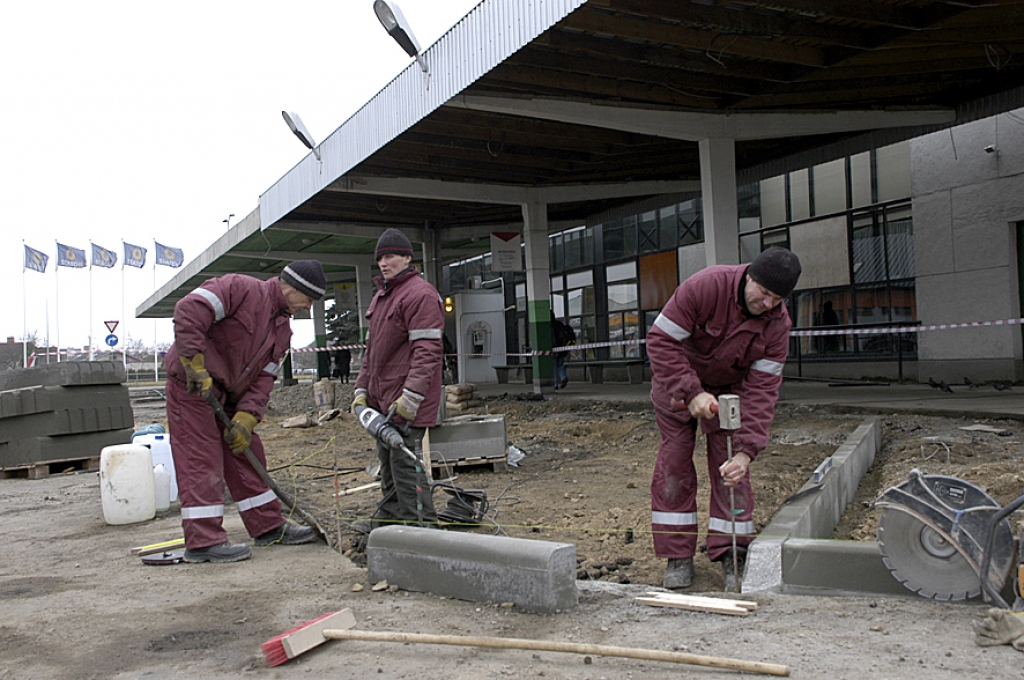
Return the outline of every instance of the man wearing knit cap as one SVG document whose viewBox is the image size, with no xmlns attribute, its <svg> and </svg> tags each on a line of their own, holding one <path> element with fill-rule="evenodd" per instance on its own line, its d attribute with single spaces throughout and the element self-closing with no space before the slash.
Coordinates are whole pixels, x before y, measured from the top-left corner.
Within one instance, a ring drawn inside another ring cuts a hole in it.
<svg viewBox="0 0 1024 680">
<path fill-rule="evenodd" d="M 735 573 L 741 574 L 747 547 L 753 539 L 753 497 L 749 476 L 749 463 L 766 447 L 788 349 L 791 320 L 783 301 L 793 292 L 802 270 L 796 254 L 776 246 L 761 253 L 749 265 L 708 267 L 682 282 L 659 315 L 645 340 L 652 370 L 652 399 L 661 436 L 652 483 L 652 528 L 656 556 L 669 560 L 662 585 L 672 589 L 687 588 L 692 582 L 698 530 L 697 479 L 693 458 L 698 422 L 706 436 L 708 465 L 712 481 L 706 549 L 709 560 L 722 562 L 726 591 L 738 591 Z M 719 427 L 717 396 L 730 393 L 740 396 L 740 428 L 732 431 L 733 457 L 729 462 L 726 433 Z M 734 519 L 736 554 L 732 552 Z"/>
<path fill-rule="evenodd" d="M 375 253 L 381 275 L 373 280 L 379 288 L 366 311 L 369 326 L 362 366 L 356 381 L 351 411 L 360 405 L 388 414 L 403 431 L 405 446 L 421 457 L 425 429 L 438 425 L 442 389 L 444 312 L 442 301 L 436 289 L 411 264 L 413 249 L 410 241 L 400 230 L 387 229 L 379 238 Z M 430 489 L 414 461 L 401 449 L 393 449 L 378 440 L 382 498 L 371 520 L 354 521 L 353 528 L 365 532 L 390 523 L 410 523 L 436 526 L 437 520 Z"/>
<path fill-rule="evenodd" d="M 165 358 L 167 412 L 186 548 L 183 559 L 188 562 L 235 562 L 251 557 L 249 544 L 230 544 L 223 526 L 225 484 L 256 546 L 293 545 L 311 542 L 318 536 L 312 527 L 292 525 L 283 519 L 280 503 L 243 454 L 247 446 L 266 467 L 264 448 L 254 429 L 263 416 L 281 363 L 290 347 L 290 320 L 293 314 L 308 309 L 325 294 L 326 279 L 322 265 L 317 260 L 300 260 L 287 265 L 279 276 L 265 281 L 235 273 L 208 280 L 176 303 L 174 315 L 175 340 Z M 231 418 L 231 426 L 223 426 L 204 397 L 211 391 Z"/>
</svg>

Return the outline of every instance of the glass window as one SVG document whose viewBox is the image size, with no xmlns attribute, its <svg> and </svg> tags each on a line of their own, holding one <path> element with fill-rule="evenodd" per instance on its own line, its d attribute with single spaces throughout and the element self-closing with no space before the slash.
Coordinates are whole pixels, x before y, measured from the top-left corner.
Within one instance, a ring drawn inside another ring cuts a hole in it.
<svg viewBox="0 0 1024 680">
<path fill-rule="evenodd" d="M 527 310 L 527 287 L 525 283 L 521 283 L 515 285 L 516 297 L 516 308 L 518 313 L 525 313 Z"/>
<path fill-rule="evenodd" d="M 592 269 L 580 272 L 576 272 L 567 276 L 566 281 L 567 288 L 578 288 L 591 285 L 593 284 L 593 274 Z"/>
<path fill-rule="evenodd" d="M 915 276 L 913 226 L 910 205 L 886 211 L 886 240 L 890 279 L 912 278 Z"/>
<path fill-rule="evenodd" d="M 787 221 L 785 176 L 783 175 L 760 181 L 760 193 L 761 219 L 763 226 L 767 227 L 785 223 Z"/>
<path fill-rule="evenodd" d="M 660 233 L 659 238 L 663 249 L 667 250 L 674 247 L 678 244 L 677 227 L 677 207 L 674 203 L 674 205 L 659 209 L 658 215 L 659 229 Z"/>
<path fill-rule="evenodd" d="M 876 159 L 875 166 L 876 170 L 877 202 L 909 198 L 911 194 L 911 179 L 909 142 L 905 141 L 875 150 Z"/>
<path fill-rule="evenodd" d="M 885 245 L 883 237 L 883 230 L 877 215 L 873 213 L 854 216 L 851 256 L 853 260 L 852 267 L 855 283 L 882 281 L 886 279 L 885 252 Z"/>
<path fill-rule="evenodd" d="M 555 276 L 550 279 L 550 290 L 553 292 L 561 291 L 563 283 L 563 276 Z"/>
<path fill-rule="evenodd" d="M 631 279 L 636 280 L 636 262 L 629 262 L 607 267 L 606 275 L 608 283 Z"/>
<path fill-rule="evenodd" d="M 873 198 L 871 172 L 871 152 L 864 152 L 850 157 L 850 169 L 852 192 L 852 208 L 864 207 L 873 203 Z"/>
<path fill-rule="evenodd" d="M 751 235 L 744 235 L 740 237 L 740 263 L 750 263 L 761 251 L 761 239 L 760 234 L 753 234 Z"/>
<path fill-rule="evenodd" d="M 594 288 L 590 286 L 584 288 L 572 289 L 567 293 L 568 316 L 593 315 L 595 310 L 594 299 Z"/>
<path fill-rule="evenodd" d="M 840 159 L 813 167 L 813 181 L 814 215 L 820 216 L 843 212 L 846 208 L 846 159 Z"/>
<path fill-rule="evenodd" d="M 702 202 L 698 198 L 679 205 L 677 217 L 677 226 L 680 246 L 690 245 L 703 242 L 704 238 L 703 227 Z"/>
<path fill-rule="evenodd" d="M 807 219 L 811 216 L 810 201 L 810 174 L 807 168 L 789 173 L 790 217 L 790 221 L 798 221 Z"/>
<path fill-rule="evenodd" d="M 579 267 L 588 263 L 588 259 L 585 254 L 586 248 L 591 246 L 592 240 L 586 240 L 586 231 L 582 228 L 578 228 L 567 232 L 563 232 L 564 254 L 564 268 L 568 270 Z"/>
<path fill-rule="evenodd" d="M 638 227 L 639 241 L 639 253 L 658 252 L 660 242 L 657 215 L 657 211 L 649 211 L 640 215 Z"/>
<path fill-rule="evenodd" d="M 563 271 L 564 253 L 563 234 L 557 234 L 549 237 L 549 266 L 551 271 L 556 272 Z"/>
<path fill-rule="evenodd" d="M 609 284 L 608 289 L 608 309 L 610 313 L 617 311 L 638 309 L 638 302 L 637 285 L 635 279 L 628 282 Z"/>
<path fill-rule="evenodd" d="M 564 318 L 565 314 L 565 296 L 558 294 L 552 294 L 551 299 L 551 304 L 552 312 L 558 319 Z"/>
</svg>

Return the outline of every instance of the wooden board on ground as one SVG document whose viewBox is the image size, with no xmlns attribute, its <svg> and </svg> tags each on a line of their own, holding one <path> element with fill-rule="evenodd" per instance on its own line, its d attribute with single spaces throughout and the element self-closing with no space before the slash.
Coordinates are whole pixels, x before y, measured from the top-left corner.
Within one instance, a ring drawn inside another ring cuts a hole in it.
<svg viewBox="0 0 1024 680">
<path fill-rule="evenodd" d="M 507 465 L 507 454 L 495 457 L 469 457 L 453 459 L 445 459 L 441 457 L 437 457 L 431 460 L 431 470 L 450 471 L 457 468 L 489 465 L 496 472 L 505 470 Z"/>
<path fill-rule="evenodd" d="M 638 597 L 634 600 L 639 604 L 654 606 L 684 609 L 688 610 L 739 616 L 746 616 L 758 606 L 756 602 L 750 601 L 660 592 L 648 592 L 645 597 Z"/>
<path fill-rule="evenodd" d="M 69 472 L 98 471 L 100 466 L 100 456 L 78 458 L 11 466 L 0 467 L 0 479 L 19 478 L 24 478 L 33 480 L 46 478 L 51 474 L 61 474 Z"/>
</svg>

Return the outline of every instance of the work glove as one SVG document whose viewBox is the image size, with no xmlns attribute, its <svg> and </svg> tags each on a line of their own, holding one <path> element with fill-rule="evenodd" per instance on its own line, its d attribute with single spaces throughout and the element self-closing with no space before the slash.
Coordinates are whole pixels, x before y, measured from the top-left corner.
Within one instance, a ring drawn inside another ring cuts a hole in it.
<svg viewBox="0 0 1024 680">
<path fill-rule="evenodd" d="M 350 413 L 356 416 L 356 410 L 357 406 L 368 407 L 368 393 L 366 389 L 360 388 L 355 390 L 353 400 L 350 406 Z"/>
<path fill-rule="evenodd" d="M 183 356 L 179 358 L 186 372 L 186 386 L 188 394 L 194 394 L 198 393 L 204 397 L 212 390 L 212 378 L 206 369 L 205 364 L 205 358 L 203 353 L 198 353 L 190 359 Z"/>
<path fill-rule="evenodd" d="M 404 388 L 402 396 L 392 404 L 392 411 L 409 422 L 412 422 L 415 418 L 419 408 L 425 397 Z"/>
<path fill-rule="evenodd" d="M 229 443 L 233 453 L 239 454 L 244 452 L 244 450 L 250 446 L 252 438 L 252 432 L 258 422 L 255 416 L 245 411 L 238 411 L 232 418 L 230 427 L 227 427 L 224 432 L 224 440 Z"/>
<path fill-rule="evenodd" d="M 1005 609 L 990 608 L 985 619 L 971 622 L 975 633 L 975 641 L 978 646 L 985 647 L 1006 644 L 1010 644 L 1019 651 L 1024 651 L 1024 613 L 1016 613 Z"/>
</svg>

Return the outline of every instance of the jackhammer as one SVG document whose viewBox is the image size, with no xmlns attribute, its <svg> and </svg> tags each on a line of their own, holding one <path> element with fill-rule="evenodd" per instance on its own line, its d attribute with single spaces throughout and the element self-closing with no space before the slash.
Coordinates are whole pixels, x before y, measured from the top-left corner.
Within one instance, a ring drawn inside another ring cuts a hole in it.
<svg viewBox="0 0 1024 680">
<path fill-rule="evenodd" d="M 412 459 L 415 465 L 417 477 L 416 485 L 417 503 L 417 521 L 419 526 L 423 526 L 423 502 L 424 472 L 422 459 L 418 454 L 406 446 L 402 432 L 403 427 L 395 423 L 392 419 L 395 410 L 394 406 L 386 416 L 380 412 L 367 406 L 355 406 L 355 414 L 360 424 L 369 434 L 389 448 L 401 450 Z"/>
</svg>

